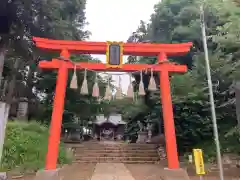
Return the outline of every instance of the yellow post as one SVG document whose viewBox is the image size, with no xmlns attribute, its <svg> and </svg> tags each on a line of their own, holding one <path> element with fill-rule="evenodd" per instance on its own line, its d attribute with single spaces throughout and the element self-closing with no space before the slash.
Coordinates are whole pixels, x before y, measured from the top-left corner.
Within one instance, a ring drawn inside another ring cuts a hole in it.
<svg viewBox="0 0 240 180">
<path fill-rule="evenodd" d="M 193 149 L 194 160 L 196 169 L 196 174 L 200 176 L 200 179 L 202 179 L 202 175 L 206 174 L 205 173 L 204 163 L 203 158 L 203 154 L 201 149 Z"/>
</svg>

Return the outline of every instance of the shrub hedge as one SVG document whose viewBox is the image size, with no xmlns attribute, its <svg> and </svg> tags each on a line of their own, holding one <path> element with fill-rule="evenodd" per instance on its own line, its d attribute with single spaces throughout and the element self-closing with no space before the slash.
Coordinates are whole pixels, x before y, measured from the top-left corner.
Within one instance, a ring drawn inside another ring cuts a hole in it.
<svg viewBox="0 0 240 180">
<path fill-rule="evenodd" d="M 31 170 L 35 171 L 44 167 L 45 160 L 45 156 L 47 151 L 48 137 L 48 127 L 40 124 L 36 122 L 29 122 L 31 123 L 24 122 L 14 121 L 9 121 L 7 125 L 6 132 L 2 161 L 1 165 L 1 169 L 6 171 L 17 169 L 24 172 L 25 171 Z M 61 164 L 69 163 L 71 159 L 67 157 L 67 154 L 62 143 L 60 143 L 58 163 Z"/>
</svg>

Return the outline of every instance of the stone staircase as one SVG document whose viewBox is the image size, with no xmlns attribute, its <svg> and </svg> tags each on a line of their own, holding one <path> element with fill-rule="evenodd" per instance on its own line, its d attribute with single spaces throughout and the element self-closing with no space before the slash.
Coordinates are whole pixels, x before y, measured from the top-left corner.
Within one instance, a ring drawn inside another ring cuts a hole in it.
<svg viewBox="0 0 240 180">
<path fill-rule="evenodd" d="M 69 145 L 74 151 L 75 158 L 74 161 L 76 163 L 96 163 L 103 162 L 108 163 L 106 162 L 117 163 L 127 163 L 131 164 L 140 163 L 147 163 L 151 164 L 159 162 L 160 158 L 159 157 L 157 145 L 151 144 L 132 144 L 109 142 L 110 143 L 98 142 L 92 142 L 94 143 L 73 144 Z"/>
</svg>

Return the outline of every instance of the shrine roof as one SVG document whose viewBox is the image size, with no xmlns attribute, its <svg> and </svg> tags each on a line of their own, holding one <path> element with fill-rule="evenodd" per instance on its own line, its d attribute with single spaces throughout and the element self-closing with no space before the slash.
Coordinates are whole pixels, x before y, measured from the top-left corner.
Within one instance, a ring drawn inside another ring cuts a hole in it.
<svg viewBox="0 0 240 180">
<path fill-rule="evenodd" d="M 101 125 L 105 123 L 110 123 L 114 125 L 123 125 L 127 123 L 123 121 L 122 118 L 121 114 L 111 114 L 113 115 L 109 115 L 109 116 L 107 119 L 104 115 L 100 115 L 96 116 L 96 120 L 92 123 L 94 124 Z"/>
</svg>

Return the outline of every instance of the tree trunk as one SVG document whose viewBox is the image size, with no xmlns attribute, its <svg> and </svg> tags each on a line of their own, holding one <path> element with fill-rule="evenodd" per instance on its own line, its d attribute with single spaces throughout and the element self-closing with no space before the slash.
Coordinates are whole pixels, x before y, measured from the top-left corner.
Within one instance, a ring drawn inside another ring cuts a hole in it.
<svg viewBox="0 0 240 180">
<path fill-rule="evenodd" d="M 5 48 L 1 48 L 0 51 L 0 86 L 3 78 L 2 77 L 4 67 L 5 55 L 6 57 L 6 52 Z"/>
<path fill-rule="evenodd" d="M 14 64 L 14 66 L 12 72 L 12 76 L 11 80 L 9 84 L 9 87 L 6 99 L 7 104 L 11 105 L 9 104 L 11 104 L 13 99 L 14 91 L 16 84 L 16 78 L 18 71 L 20 60 L 21 59 L 17 58 Z"/>
<path fill-rule="evenodd" d="M 9 109 L 7 116 L 6 114 L 7 118 L 8 119 L 11 106 L 13 98 L 15 86 L 16 86 L 16 77 L 18 70 L 20 60 L 21 59 L 17 58 L 14 64 L 14 66 L 12 72 L 12 77 L 9 83 L 8 90 L 5 100 L 7 105 Z"/>
<path fill-rule="evenodd" d="M 28 108 L 32 105 L 30 104 L 32 101 L 33 97 L 32 94 L 33 96 L 32 92 L 34 84 L 33 82 L 35 70 L 35 67 L 34 66 L 30 66 L 32 65 L 30 64 L 37 63 L 38 59 L 34 57 L 34 54 L 30 63 L 29 70 L 27 75 L 27 79 L 25 92 L 25 96 L 27 99 L 28 104 Z M 29 109 L 27 112 L 29 113 Z M 29 115 L 28 113 L 28 117 L 29 119 Z"/>
</svg>

